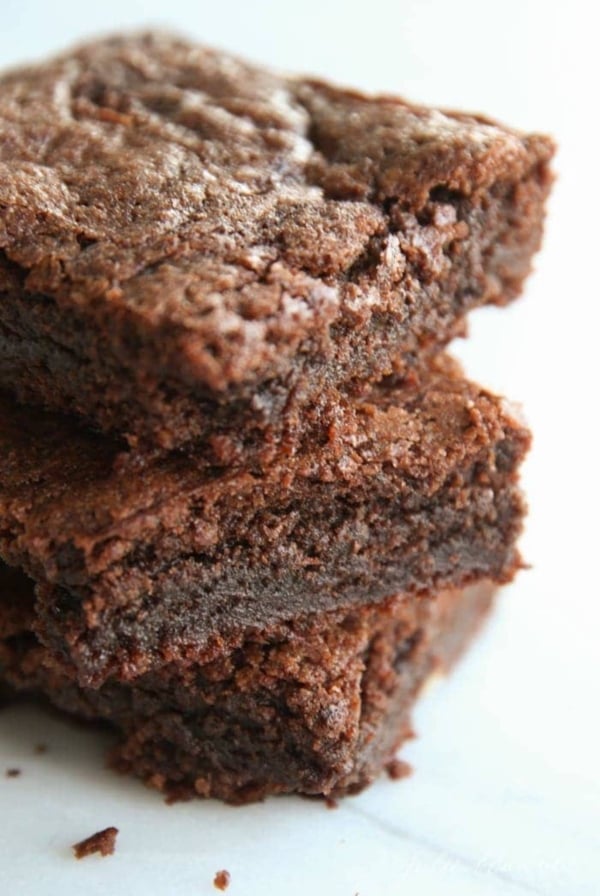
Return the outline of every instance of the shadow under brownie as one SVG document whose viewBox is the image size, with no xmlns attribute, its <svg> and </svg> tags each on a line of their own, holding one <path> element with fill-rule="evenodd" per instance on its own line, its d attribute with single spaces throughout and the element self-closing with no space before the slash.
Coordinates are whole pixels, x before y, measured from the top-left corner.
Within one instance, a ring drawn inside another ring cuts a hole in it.
<svg viewBox="0 0 600 896">
<path fill-rule="evenodd" d="M 172 663 L 127 683 L 109 679 L 99 689 L 83 688 L 34 636 L 34 597 L 31 583 L 21 574 L 0 566 L 0 679 L 17 691 L 44 695 L 57 707 L 84 718 L 109 720 L 119 732 L 119 742 L 110 759 L 118 770 L 132 772 L 171 797 L 211 796 L 242 804 L 275 793 L 335 794 L 355 793 L 370 783 L 392 759 L 399 745 L 412 734 L 410 716 L 417 693 L 431 671 L 449 668 L 466 645 L 491 606 L 495 586 L 485 581 L 462 590 L 448 589 L 424 599 L 403 596 L 323 613 L 306 614 L 262 628 L 249 628 L 238 645 L 222 647 L 209 663 L 192 659 Z"/>
<path fill-rule="evenodd" d="M 304 410 L 328 394 L 334 404 L 337 390 L 351 394 L 368 381 L 401 374 L 463 329 L 466 311 L 484 303 L 504 303 L 517 295 L 540 241 L 544 203 L 550 184 L 551 140 L 539 135 L 525 135 L 478 116 L 427 109 L 390 97 L 369 97 L 307 79 L 280 76 L 225 55 L 166 35 L 148 34 L 100 40 L 43 64 L 6 73 L 0 79 L 0 383 L 23 400 L 81 414 L 91 425 L 168 448 L 193 439 L 244 430 L 247 445 L 298 433 Z"/>
</svg>

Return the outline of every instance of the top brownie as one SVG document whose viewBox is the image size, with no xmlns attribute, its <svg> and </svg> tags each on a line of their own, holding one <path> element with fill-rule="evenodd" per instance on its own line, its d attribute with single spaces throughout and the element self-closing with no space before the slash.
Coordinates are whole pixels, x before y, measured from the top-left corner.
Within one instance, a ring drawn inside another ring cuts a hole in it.
<svg viewBox="0 0 600 896">
<path fill-rule="evenodd" d="M 10 71 L 0 78 L 0 385 L 22 399 L 81 414 L 96 427 L 167 446 L 236 429 L 247 431 L 249 442 L 301 426 L 302 411 L 326 394 L 355 391 L 366 381 L 401 373 L 463 329 L 465 312 L 478 304 L 506 302 L 518 293 L 540 239 L 553 143 L 543 136 L 520 134 L 481 117 L 426 109 L 389 97 L 369 97 L 306 79 L 284 77 L 174 37 L 155 33 L 99 40 L 42 65 Z"/>
</svg>

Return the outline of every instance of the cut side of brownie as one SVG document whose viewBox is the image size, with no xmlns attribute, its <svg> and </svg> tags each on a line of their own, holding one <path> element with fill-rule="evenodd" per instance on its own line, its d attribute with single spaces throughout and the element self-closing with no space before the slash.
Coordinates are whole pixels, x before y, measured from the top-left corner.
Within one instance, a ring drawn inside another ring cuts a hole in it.
<svg viewBox="0 0 600 896">
<path fill-rule="evenodd" d="M 36 631 L 43 643 L 75 668 L 82 684 L 96 685 L 112 675 L 131 679 L 153 668 L 202 654 L 206 661 L 226 643 L 239 642 L 248 626 L 262 628 L 303 614 L 377 602 L 397 593 L 417 595 L 465 585 L 484 577 L 501 582 L 510 579 L 521 562 L 515 545 L 525 509 L 517 480 L 518 466 L 529 444 L 529 432 L 501 400 L 462 378 L 457 368 L 441 361 L 409 385 L 380 384 L 364 397 L 338 406 L 336 420 L 317 438 L 310 435 L 294 455 L 281 451 L 266 468 L 214 466 L 204 452 L 151 455 L 146 461 L 107 438 L 82 431 L 66 419 L 0 403 L 0 450 L 4 469 L 0 485 L 0 556 L 10 565 L 22 568 L 37 584 Z"/>
<path fill-rule="evenodd" d="M 327 392 L 353 393 L 367 381 L 405 372 L 464 328 L 465 312 L 483 303 L 504 303 L 518 294 L 539 243 L 553 147 L 548 137 L 522 134 L 478 116 L 426 109 L 392 97 L 369 97 L 306 79 L 284 77 L 167 35 L 150 34 L 97 41 L 47 63 L 6 73 L 0 79 L 0 383 L 22 400 L 81 415 L 95 427 L 166 447 L 242 429 L 248 442 L 281 437 L 302 427 L 302 414 Z"/>
<path fill-rule="evenodd" d="M 305 614 L 261 628 L 248 628 L 240 642 L 223 644 L 210 662 L 194 659 L 170 664 L 129 682 L 108 679 L 99 689 L 83 688 L 35 637 L 35 600 L 31 583 L 22 575 L 0 566 L 0 679 L 14 689 L 45 696 L 57 707 L 84 718 L 110 721 L 119 733 L 119 742 L 112 753 L 112 763 L 118 769 L 136 774 L 171 797 L 210 796 L 241 804 L 273 793 L 340 794 L 357 792 L 371 782 L 389 762 L 400 744 L 412 734 L 410 716 L 415 697 L 429 674 L 436 669 L 447 669 L 462 651 L 490 607 L 495 587 L 484 581 L 461 590 L 444 590 L 425 600 L 401 595 L 340 610 Z"/>
</svg>

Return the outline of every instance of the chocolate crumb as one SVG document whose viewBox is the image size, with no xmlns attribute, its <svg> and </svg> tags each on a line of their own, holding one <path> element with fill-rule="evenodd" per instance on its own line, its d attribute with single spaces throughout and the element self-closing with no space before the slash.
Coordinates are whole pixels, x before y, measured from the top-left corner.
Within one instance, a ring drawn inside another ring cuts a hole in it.
<svg viewBox="0 0 600 896">
<path fill-rule="evenodd" d="M 386 765 L 386 770 L 390 779 L 397 781 L 412 775 L 413 770 L 411 765 L 406 761 L 399 759 L 393 759 Z"/>
<path fill-rule="evenodd" d="M 103 856 L 113 855 L 115 849 L 115 845 L 118 829 L 114 827 L 108 827 L 73 845 L 73 850 L 77 859 L 83 858 L 95 853 L 99 853 Z"/>
<path fill-rule="evenodd" d="M 229 885 L 231 877 L 229 872 L 226 870 L 219 870 L 215 875 L 213 882 L 215 888 L 223 891 L 227 889 Z"/>
<path fill-rule="evenodd" d="M 21 769 L 17 768 L 10 768 L 6 770 L 6 777 L 10 778 L 14 778 L 20 776 L 21 774 Z"/>
<path fill-rule="evenodd" d="M 332 797 L 326 795 L 325 800 L 325 804 L 327 808 L 331 810 L 336 809 L 338 808 L 339 804 L 337 800 Z"/>
<path fill-rule="evenodd" d="M 39 743 L 34 746 L 34 751 L 36 755 L 41 755 L 46 753 L 48 749 L 47 744 L 43 743 Z"/>
</svg>

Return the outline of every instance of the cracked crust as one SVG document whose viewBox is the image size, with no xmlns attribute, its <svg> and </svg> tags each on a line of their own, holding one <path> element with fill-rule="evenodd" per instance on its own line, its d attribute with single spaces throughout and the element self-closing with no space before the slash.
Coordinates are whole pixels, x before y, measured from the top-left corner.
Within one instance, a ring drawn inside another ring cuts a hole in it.
<svg viewBox="0 0 600 896">
<path fill-rule="evenodd" d="M 482 302 L 505 302 L 518 293 L 540 239 L 543 204 L 550 182 L 548 163 L 554 149 L 547 137 L 523 135 L 478 117 L 416 107 L 391 97 L 367 97 L 309 80 L 278 76 L 230 57 L 160 33 L 98 41 L 44 65 L 8 72 L 0 81 L 0 376 L 21 398 L 80 413 L 97 426 L 168 445 L 227 429 L 234 417 L 263 435 L 266 430 L 295 425 L 295 416 L 325 390 L 351 390 L 356 382 L 407 371 L 415 356 L 440 345 L 461 328 L 465 311 Z"/>
</svg>

